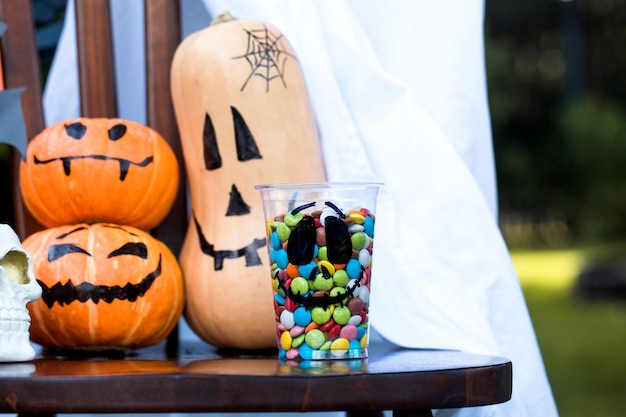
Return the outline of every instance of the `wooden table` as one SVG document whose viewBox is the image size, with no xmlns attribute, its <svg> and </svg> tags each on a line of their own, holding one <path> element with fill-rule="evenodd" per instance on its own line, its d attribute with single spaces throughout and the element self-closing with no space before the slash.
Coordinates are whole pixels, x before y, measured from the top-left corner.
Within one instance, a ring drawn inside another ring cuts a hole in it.
<svg viewBox="0 0 626 417">
<path fill-rule="evenodd" d="M 351 415 L 375 415 L 382 410 L 394 410 L 394 416 L 431 416 L 431 409 L 474 406 L 501 403 L 510 399 L 512 386 L 512 364 L 508 359 L 453 351 L 399 349 L 383 343 L 370 344 L 370 357 L 366 360 L 357 360 L 287 363 L 278 360 L 275 351 L 241 353 L 217 350 L 207 344 L 182 342 L 173 349 L 161 345 L 121 355 L 102 355 L 95 357 L 66 356 L 59 352 L 39 356 L 29 363 L 0 364 L 0 412 L 26 414 L 85 413 L 216 412 L 346 411 Z"/>
</svg>

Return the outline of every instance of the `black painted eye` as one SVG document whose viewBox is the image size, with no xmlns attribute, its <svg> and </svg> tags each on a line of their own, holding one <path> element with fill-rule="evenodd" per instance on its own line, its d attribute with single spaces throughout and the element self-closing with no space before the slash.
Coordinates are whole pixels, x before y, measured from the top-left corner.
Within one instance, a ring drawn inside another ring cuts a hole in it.
<svg viewBox="0 0 626 417">
<path fill-rule="evenodd" d="M 327 250 L 328 261 L 334 264 L 344 264 L 348 262 L 352 255 L 352 243 L 347 226 L 339 217 L 329 216 L 325 220 L 325 226 Z"/>
<path fill-rule="evenodd" d="M 300 222 L 293 228 L 289 237 L 289 241 L 287 247 L 287 252 L 289 263 L 296 265 L 304 265 L 309 263 L 313 260 L 316 241 L 316 230 L 314 217 L 308 216 L 304 216 Z"/>
<path fill-rule="evenodd" d="M 86 126 L 79 122 L 78 122 L 73 123 L 68 125 L 65 125 L 65 130 L 67 135 L 72 138 L 78 140 L 82 138 L 85 134 L 87 129 Z"/>
<path fill-rule="evenodd" d="M 74 244 L 69 243 L 67 244 L 57 244 L 49 246 L 48 251 L 48 261 L 51 262 L 71 253 L 79 253 L 91 256 L 87 251 L 81 248 Z"/>
<path fill-rule="evenodd" d="M 128 242 L 118 249 L 112 252 L 108 256 L 108 258 L 124 255 L 130 255 L 137 256 L 143 259 L 147 259 L 148 255 L 147 250 L 146 244 L 142 243 Z"/>
<path fill-rule="evenodd" d="M 205 116 L 205 121 L 203 131 L 204 160 L 206 170 L 212 170 L 220 168 L 222 165 L 222 161 L 217 142 L 215 130 L 208 112 Z"/>
<path fill-rule="evenodd" d="M 127 129 L 126 125 L 122 124 L 117 124 L 109 129 L 108 132 L 108 136 L 110 140 L 115 141 L 116 141 L 122 138 L 125 134 Z"/>
<path fill-rule="evenodd" d="M 243 162 L 253 159 L 260 159 L 262 158 L 255 140 L 245 121 L 237 109 L 231 106 L 233 121 L 235 132 L 235 137 L 238 160 Z"/>
</svg>

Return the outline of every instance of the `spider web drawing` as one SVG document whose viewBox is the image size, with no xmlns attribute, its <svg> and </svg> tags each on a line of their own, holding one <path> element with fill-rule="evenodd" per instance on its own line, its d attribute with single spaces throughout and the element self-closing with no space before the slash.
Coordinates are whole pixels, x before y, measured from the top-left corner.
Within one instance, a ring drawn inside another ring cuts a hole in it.
<svg viewBox="0 0 626 417">
<path fill-rule="evenodd" d="M 295 59 L 295 56 L 287 52 L 283 43 L 284 38 L 282 34 L 273 34 L 265 25 L 263 29 L 251 30 L 243 28 L 247 35 L 247 47 L 246 52 L 242 55 L 233 57 L 233 59 L 245 59 L 250 66 L 250 73 L 239 91 L 243 91 L 251 79 L 256 76 L 264 80 L 266 84 L 266 92 L 269 92 L 270 82 L 277 78 L 281 80 L 284 87 L 286 88 L 286 84 L 284 78 L 284 72 L 285 64 L 289 57 Z"/>
</svg>

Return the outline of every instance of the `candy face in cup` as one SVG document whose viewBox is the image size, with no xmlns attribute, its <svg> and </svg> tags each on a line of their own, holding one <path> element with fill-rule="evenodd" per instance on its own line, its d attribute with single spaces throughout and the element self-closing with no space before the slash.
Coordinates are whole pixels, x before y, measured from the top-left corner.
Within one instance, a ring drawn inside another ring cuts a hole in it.
<svg viewBox="0 0 626 417">
<path fill-rule="evenodd" d="M 280 358 L 300 360 L 362 358 L 367 357 L 369 329 L 369 301 L 375 220 L 374 209 L 379 184 L 365 183 L 318 183 L 314 184 L 286 184 L 259 186 L 264 204 L 271 279 L 274 296 L 274 307 L 277 326 L 277 343 Z"/>
</svg>

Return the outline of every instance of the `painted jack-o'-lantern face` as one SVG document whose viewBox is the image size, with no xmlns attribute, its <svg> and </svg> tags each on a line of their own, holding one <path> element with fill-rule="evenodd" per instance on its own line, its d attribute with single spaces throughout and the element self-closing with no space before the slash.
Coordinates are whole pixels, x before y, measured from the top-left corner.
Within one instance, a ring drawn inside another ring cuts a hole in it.
<svg viewBox="0 0 626 417">
<path fill-rule="evenodd" d="M 186 281 L 187 297 L 186 320 L 201 338 L 216 346 L 242 348 L 267 348 L 275 346 L 271 280 L 267 277 L 266 244 L 263 208 L 255 185 L 261 183 L 323 181 L 325 177 L 315 122 L 309 105 L 307 91 L 295 53 L 285 38 L 276 28 L 260 22 L 231 20 L 213 25 L 187 37 L 178 48 L 173 60 L 171 75 L 172 94 L 184 155 L 191 200 L 192 214 L 180 258 Z"/>
<path fill-rule="evenodd" d="M 26 205 L 38 221 L 49 228 L 66 224 L 107 222 L 129 225 L 148 230 L 156 226 L 169 211 L 174 200 L 178 185 L 178 164 L 173 152 L 165 140 L 154 130 L 135 122 L 118 119 L 97 119 L 82 118 L 58 123 L 45 129 L 30 142 L 27 149 L 26 161 L 21 163 L 20 184 Z"/>
<path fill-rule="evenodd" d="M 165 245 L 139 229 L 111 224 L 79 224 L 48 229 L 30 236 L 23 242 L 33 255 L 35 273 L 43 290 L 42 298 L 29 306 L 33 318 L 32 329 L 32 340 L 43 345 L 70 348 L 136 348 L 160 342 L 167 336 L 182 313 L 183 303 L 182 274 L 175 258 Z"/>
</svg>

